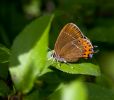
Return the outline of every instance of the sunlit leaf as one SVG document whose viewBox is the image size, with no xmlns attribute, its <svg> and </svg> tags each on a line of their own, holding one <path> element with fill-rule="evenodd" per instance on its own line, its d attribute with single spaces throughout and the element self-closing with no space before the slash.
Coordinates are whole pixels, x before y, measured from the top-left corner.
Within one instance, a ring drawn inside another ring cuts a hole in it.
<svg viewBox="0 0 114 100">
<path fill-rule="evenodd" d="M 64 84 L 59 87 L 53 94 L 49 96 L 50 100 L 87 100 L 88 96 L 88 93 L 85 85 L 81 80 L 77 80 L 75 81 L 74 81 L 68 84 Z"/>
<path fill-rule="evenodd" d="M 15 40 L 12 47 L 12 54 L 10 60 L 10 73 L 15 86 L 17 90 L 22 91 L 24 93 L 26 93 L 30 91 L 30 90 L 33 86 L 35 80 L 42 72 L 45 68 L 46 59 L 48 44 L 48 35 L 50 27 L 50 26 L 53 16 L 44 16 L 35 20 L 24 29 Z"/>
</svg>

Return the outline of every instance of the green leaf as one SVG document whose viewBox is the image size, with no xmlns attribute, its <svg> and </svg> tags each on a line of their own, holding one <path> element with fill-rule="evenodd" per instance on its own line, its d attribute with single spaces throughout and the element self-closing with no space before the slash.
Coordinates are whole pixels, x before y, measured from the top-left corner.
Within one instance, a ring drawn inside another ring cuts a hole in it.
<svg viewBox="0 0 114 100">
<path fill-rule="evenodd" d="M 49 64 L 60 70 L 64 72 L 66 72 L 72 74 L 83 74 L 88 75 L 99 76 L 100 75 L 100 71 L 99 66 L 91 63 L 72 63 L 74 64 L 70 63 L 63 63 L 55 61 L 53 60 L 55 59 L 51 58 L 53 59 L 49 58 L 52 52 L 50 53 L 49 51 L 48 55 L 48 59 L 49 57 L 48 63 L 51 63 Z"/>
<path fill-rule="evenodd" d="M 90 63 L 86 63 L 74 64 L 64 64 L 58 65 L 57 63 L 52 65 L 54 66 L 58 69 L 64 72 L 70 73 L 73 74 L 83 74 L 88 75 L 99 76 L 100 74 L 100 70 L 98 66 Z"/>
<path fill-rule="evenodd" d="M 76 80 L 68 84 L 64 84 L 60 85 L 56 91 L 52 94 L 49 96 L 49 100 L 87 100 L 88 94 L 87 95 L 87 90 L 85 84 L 80 80 Z"/>
<path fill-rule="evenodd" d="M 65 86 L 62 92 L 64 93 L 62 93 L 63 95 L 62 99 L 63 98 L 62 100 L 87 100 L 87 94 L 86 87 L 83 82 L 79 81 L 77 81 L 70 83 L 70 84 Z"/>
<path fill-rule="evenodd" d="M 30 91 L 33 86 L 35 79 L 42 74 L 42 73 L 45 68 L 46 59 L 48 44 L 48 35 L 50 27 L 50 26 L 53 16 L 47 15 L 49 16 L 44 16 L 35 20 L 24 29 L 15 40 L 12 47 L 12 54 L 10 60 L 10 73 L 15 86 L 17 90 L 22 91 L 20 92 L 26 93 Z"/>
</svg>

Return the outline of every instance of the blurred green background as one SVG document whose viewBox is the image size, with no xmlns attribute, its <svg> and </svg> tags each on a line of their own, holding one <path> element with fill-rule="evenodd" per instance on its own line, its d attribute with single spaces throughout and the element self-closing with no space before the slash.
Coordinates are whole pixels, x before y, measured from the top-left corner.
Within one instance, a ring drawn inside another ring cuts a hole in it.
<svg viewBox="0 0 114 100">
<path fill-rule="evenodd" d="M 49 48 L 52 49 L 54 48 L 54 44 L 59 33 L 63 26 L 68 23 L 71 22 L 75 23 L 90 40 L 92 41 L 93 45 L 94 45 L 98 46 L 97 50 L 99 50 L 99 52 L 93 55 L 96 61 L 100 67 L 102 75 L 98 78 L 96 80 L 97 83 L 105 86 L 109 88 L 114 88 L 114 0 L 9 0 L 3 0 L 1 1 L 0 2 L 0 44 L 1 44 L 10 49 L 15 38 L 22 30 L 23 28 L 33 20 L 43 15 L 54 13 L 55 15 L 51 28 L 49 38 Z"/>
<path fill-rule="evenodd" d="M 39 17 L 48 13 L 54 13 L 55 17 L 52 23 L 52 26 L 50 34 L 50 48 L 53 49 L 55 41 L 61 29 L 65 24 L 69 22 L 73 22 L 79 26 L 82 31 L 93 43 L 93 45 L 97 45 L 99 52 L 94 56 L 97 56 L 97 60 L 101 67 L 102 71 L 108 75 L 110 76 L 108 77 L 114 79 L 114 72 L 113 74 L 114 68 L 114 10 L 114 0 L 98 0 L 100 1 L 94 0 L 45 0 L 3 0 L 1 1 L 0 2 L 0 43 L 4 45 L 9 48 L 10 48 L 14 39 L 23 28 L 34 19 L 37 17 Z"/>
</svg>

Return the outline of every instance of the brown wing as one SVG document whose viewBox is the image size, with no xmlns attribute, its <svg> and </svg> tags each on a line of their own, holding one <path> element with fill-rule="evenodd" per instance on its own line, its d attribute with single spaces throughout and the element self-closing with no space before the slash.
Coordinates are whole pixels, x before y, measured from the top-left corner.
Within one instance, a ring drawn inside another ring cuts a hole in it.
<svg viewBox="0 0 114 100">
<path fill-rule="evenodd" d="M 68 23 L 68 24 L 64 26 L 59 35 L 56 41 L 54 49 L 55 52 L 58 56 L 60 53 L 62 48 L 68 43 L 74 40 L 78 40 L 78 38 L 83 38 L 84 37 L 82 33 L 78 27 L 74 24 L 72 23 Z"/>
<path fill-rule="evenodd" d="M 84 47 L 80 44 L 81 43 L 76 40 L 74 40 L 70 42 L 65 45 L 61 50 L 59 54 L 60 58 L 64 58 L 66 60 L 64 61 L 70 62 L 74 62 L 78 60 L 78 59 L 83 57 L 83 51 L 84 53 L 83 48 Z"/>
</svg>

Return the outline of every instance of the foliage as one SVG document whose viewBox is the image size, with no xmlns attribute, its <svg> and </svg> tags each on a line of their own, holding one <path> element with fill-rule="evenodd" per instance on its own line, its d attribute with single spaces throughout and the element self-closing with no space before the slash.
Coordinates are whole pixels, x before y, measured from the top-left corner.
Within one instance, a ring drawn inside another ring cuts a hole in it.
<svg viewBox="0 0 114 100">
<path fill-rule="evenodd" d="M 0 14 L 1 18 L 0 25 L 0 100 L 7 100 L 5 99 L 13 100 L 16 98 L 22 100 L 38 100 L 36 99 L 43 100 L 105 100 L 114 100 L 114 76 L 113 72 L 114 68 L 114 38 L 113 40 L 114 34 L 113 35 L 114 29 L 114 13 L 112 9 L 114 9 L 114 1 L 102 0 L 99 1 L 95 0 L 33 0 L 24 0 L 10 1 L 6 0 L 0 2 Z M 57 37 L 62 27 L 68 22 L 72 22 L 78 25 L 85 35 L 92 41 L 93 45 L 97 45 L 99 52 L 95 53 L 92 59 L 86 59 L 88 60 L 81 59 L 77 62 L 73 63 L 63 63 L 56 61 L 51 57 L 53 51 L 47 49 L 53 49 Z"/>
</svg>

